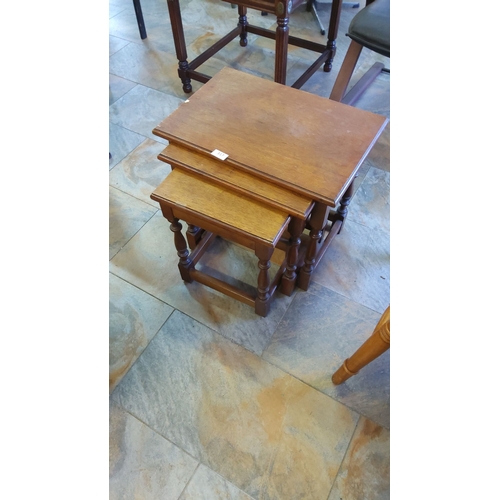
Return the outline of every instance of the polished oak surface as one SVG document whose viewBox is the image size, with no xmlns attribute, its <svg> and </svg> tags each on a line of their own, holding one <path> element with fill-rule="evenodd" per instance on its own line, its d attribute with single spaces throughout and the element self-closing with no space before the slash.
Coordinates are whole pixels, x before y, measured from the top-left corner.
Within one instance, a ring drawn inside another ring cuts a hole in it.
<svg viewBox="0 0 500 500">
<path fill-rule="evenodd" d="M 308 216 L 312 208 L 312 200 L 286 189 L 252 175 L 242 170 L 226 164 L 225 162 L 214 157 L 209 157 L 170 143 L 158 156 L 159 159 L 175 167 L 194 172 L 221 185 L 260 201 L 269 206 L 275 207 L 303 220 Z"/>
<path fill-rule="evenodd" d="M 187 172 L 175 168 L 151 195 L 152 199 L 161 203 L 165 201 L 171 204 L 197 213 L 227 227 L 236 236 L 240 233 L 244 233 L 264 245 L 274 247 L 289 220 L 288 213 L 269 207 L 265 207 L 260 203 Z"/>
<path fill-rule="evenodd" d="M 223 162 L 229 166 L 236 167 L 303 195 L 331 206 L 335 205 L 349 185 L 361 164 L 375 143 L 388 121 L 385 117 L 336 102 L 229 68 L 224 68 L 152 131 L 155 135 L 205 155 L 217 150 L 229 155 Z"/>
</svg>

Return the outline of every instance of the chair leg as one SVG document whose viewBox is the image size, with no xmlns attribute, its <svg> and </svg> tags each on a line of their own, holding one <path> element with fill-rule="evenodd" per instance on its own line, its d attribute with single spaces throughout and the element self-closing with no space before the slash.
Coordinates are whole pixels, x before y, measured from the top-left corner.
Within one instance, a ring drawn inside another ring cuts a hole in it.
<svg viewBox="0 0 500 500">
<path fill-rule="evenodd" d="M 328 38 L 326 46 L 330 52 L 328 58 L 325 62 L 324 67 L 324 72 L 330 72 L 332 68 L 333 62 L 336 52 L 336 41 L 337 37 L 340 18 L 342 6 L 342 0 L 333 0 L 330 15 L 329 25 L 328 32 Z"/>
<path fill-rule="evenodd" d="M 346 94 L 342 98 L 341 102 L 348 105 L 353 105 L 357 100 L 383 70 L 385 69 L 383 64 L 380 62 L 375 62 L 371 67 Z"/>
<path fill-rule="evenodd" d="M 238 4 L 238 9 L 239 19 L 238 23 L 241 27 L 240 40 L 240 46 L 245 47 L 247 46 L 247 27 L 248 23 L 247 18 L 247 7 L 239 5 Z"/>
<path fill-rule="evenodd" d="M 368 364 L 389 349 L 390 345 L 390 305 L 380 319 L 373 333 L 351 357 L 345 360 L 342 366 L 333 374 L 332 379 L 333 384 L 338 385 L 342 383 L 357 373 Z"/>
<path fill-rule="evenodd" d="M 182 82 L 184 92 L 188 93 L 192 92 L 191 80 L 187 73 L 189 66 L 187 59 L 187 52 L 181 15 L 179 1 L 177 0 L 167 0 L 167 5 L 168 7 L 176 54 L 178 61 L 178 74 Z"/>
<path fill-rule="evenodd" d="M 354 41 L 351 41 L 345 57 L 336 79 L 331 93 L 329 99 L 340 102 L 344 96 L 346 90 L 355 68 L 357 62 L 361 53 L 363 46 Z"/>
<path fill-rule="evenodd" d="M 287 58 L 289 31 L 289 8 L 291 5 L 291 0 L 285 0 L 284 3 L 279 1 L 276 14 L 277 18 L 276 40 L 275 57 L 275 82 L 286 85 Z"/>
<path fill-rule="evenodd" d="M 140 34 L 141 39 L 146 39 L 147 35 L 144 21 L 143 16 L 140 0 L 133 0 L 133 4 L 136 16 L 136 18 Z"/>
</svg>

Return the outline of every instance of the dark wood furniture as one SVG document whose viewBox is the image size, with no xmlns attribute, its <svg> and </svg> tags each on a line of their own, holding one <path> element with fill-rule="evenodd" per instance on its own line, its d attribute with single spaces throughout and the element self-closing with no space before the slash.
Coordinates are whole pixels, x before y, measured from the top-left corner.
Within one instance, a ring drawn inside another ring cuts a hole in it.
<svg viewBox="0 0 500 500">
<path fill-rule="evenodd" d="M 272 82 L 229 68 L 224 68 L 152 131 L 154 134 L 168 140 L 171 144 L 213 160 L 212 152 L 218 150 L 228 155 L 224 160 L 217 160 L 226 171 L 242 172 L 315 202 L 307 218 L 307 244 L 302 263 L 298 265 L 298 286 L 307 291 L 313 271 L 334 237 L 339 233 L 347 214 L 347 209 L 352 196 L 353 182 L 359 168 L 387 123 L 387 118 Z M 250 186 L 244 190 L 246 195 L 277 208 L 271 200 L 263 201 L 262 195 Z M 197 170 L 204 171 L 200 162 Z M 189 160 L 192 166 L 198 162 Z"/>
<path fill-rule="evenodd" d="M 352 106 L 355 102 L 382 71 L 389 72 L 381 62 L 374 63 L 368 71 L 364 74 L 346 95 L 346 90 L 350 81 L 361 52 L 364 47 L 386 57 L 390 57 L 390 0 L 367 0 L 367 5 L 356 14 L 350 23 L 347 35 L 351 38 L 350 44 L 329 98 Z"/>
<path fill-rule="evenodd" d="M 389 349 L 390 345 L 390 305 L 383 314 L 372 334 L 352 356 L 344 361 L 343 365 L 333 374 L 332 381 L 335 385 L 339 385 L 357 373 L 364 367 Z"/>
<path fill-rule="evenodd" d="M 140 0 L 133 0 L 133 3 L 137 22 L 141 39 L 146 39 L 147 37 L 146 29 L 143 16 Z"/>
<path fill-rule="evenodd" d="M 342 4 L 341 0 L 333 0 L 328 31 L 328 39 L 325 45 L 319 43 L 289 35 L 289 15 L 298 6 L 303 4 L 305 0 L 223 0 L 237 5 L 239 18 L 235 28 L 189 63 L 185 40 L 179 0 L 167 0 L 176 53 L 179 63 L 178 74 L 182 82 L 184 92 L 188 93 L 192 92 L 191 79 L 204 83 L 210 80 L 210 76 L 196 70 L 199 67 L 235 38 L 240 37 L 240 46 L 245 47 L 247 43 L 247 34 L 251 33 L 275 40 L 275 81 L 282 84 L 286 83 L 288 43 L 320 54 L 316 60 L 291 87 L 299 89 L 324 63 L 324 71 L 330 72 L 336 50 L 336 41 Z M 258 10 L 262 12 L 275 14 L 277 18 L 277 30 L 273 31 L 249 24 L 247 18 L 247 12 L 248 8 Z"/>
</svg>

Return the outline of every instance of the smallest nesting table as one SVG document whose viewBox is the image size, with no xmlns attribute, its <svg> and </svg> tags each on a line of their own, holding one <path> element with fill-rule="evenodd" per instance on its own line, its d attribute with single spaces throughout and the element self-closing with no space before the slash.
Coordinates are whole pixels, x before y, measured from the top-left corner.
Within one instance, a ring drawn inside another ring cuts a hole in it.
<svg viewBox="0 0 500 500">
<path fill-rule="evenodd" d="M 272 299 L 283 274 L 293 287 L 296 277 L 294 263 L 283 262 L 272 282 L 269 275 L 270 259 L 282 236 L 289 225 L 291 218 L 285 211 L 270 207 L 181 169 L 175 169 L 152 194 L 151 198 L 159 203 L 163 214 L 171 224 L 170 228 L 174 233 L 174 241 L 180 261 L 178 265 L 182 279 L 187 282 L 197 281 L 255 308 L 255 313 L 266 317 Z M 258 260 L 259 273 L 257 290 L 252 294 L 198 270 L 194 267 L 217 235 L 254 250 Z M 188 252 L 188 244 L 181 231 L 182 227 L 179 218 L 189 224 L 188 238 L 192 253 Z"/>
</svg>

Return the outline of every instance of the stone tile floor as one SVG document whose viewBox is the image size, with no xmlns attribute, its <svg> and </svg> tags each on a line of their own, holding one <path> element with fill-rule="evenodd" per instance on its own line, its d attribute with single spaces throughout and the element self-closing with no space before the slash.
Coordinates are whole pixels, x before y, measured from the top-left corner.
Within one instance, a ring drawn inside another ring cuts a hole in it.
<svg viewBox="0 0 500 500">
<path fill-rule="evenodd" d="M 337 367 L 369 336 L 390 300 L 389 180 L 389 126 L 362 167 L 346 225 L 320 263 L 309 291 L 277 296 L 267 318 L 256 317 L 251 308 L 196 283 L 185 285 L 178 275 L 171 231 L 149 194 L 169 172 L 169 167 L 155 158 L 167 142 L 152 135 L 151 130 L 186 98 L 176 72 L 177 66 L 166 0 L 142 0 L 148 38 L 141 41 L 131 0 L 109 1 L 109 160 L 110 294 L 110 499 L 214 499 L 353 500 L 389 498 L 389 351 L 341 386 L 333 387 L 330 377 Z M 180 0 L 190 60 L 231 29 L 237 21 L 237 11 L 219 0 Z M 212 75 L 226 65 L 273 80 L 274 42 L 251 35 L 245 50 L 235 40 L 201 68 Z M 220 240 L 207 256 L 205 265 L 249 283 L 255 278 L 253 254 Z M 356 10 L 344 7 L 340 23 L 337 54 L 331 74 L 320 69 L 301 89 L 327 98 L 349 42 L 343 34 Z M 389 75 L 381 75 L 355 106 L 389 116 Z M 291 14 L 290 34 L 323 41 L 312 15 L 303 8 Z M 291 83 L 316 57 L 303 49 L 290 48 L 287 82 Z M 249 10 L 249 21 L 265 27 L 276 27 L 273 17 Z M 376 59 L 388 60 L 365 53 L 352 82 Z M 317 4 L 323 21 L 327 26 L 330 4 Z M 193 81 L 194 92 L 202 85 Z"/>
</svg>

